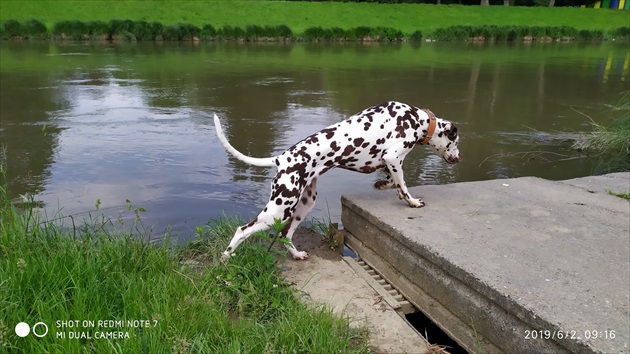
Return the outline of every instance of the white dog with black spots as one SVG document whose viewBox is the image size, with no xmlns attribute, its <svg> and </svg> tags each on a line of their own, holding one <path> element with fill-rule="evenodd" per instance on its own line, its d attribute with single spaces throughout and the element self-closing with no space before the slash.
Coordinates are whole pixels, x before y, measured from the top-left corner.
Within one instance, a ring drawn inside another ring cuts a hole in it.
<svg viewBox="0 0 630 354">
<path fill-rule="evenodd" d="M 399 198 L 407 202 L 410 207 L 419 208 L 425 205 L 423 201 L 410 195 L 403 177 L 403 160 L 415 145 L 428 145 L 448 163 L 457 163 L 460 159 L 458 147 L 459 138 L 457 128 L 453 123 L 437 117 L 427 109 L 420 109 L 400 102 L 390 101 L 364 110 L 303 139 L 279 155 L 265 158 L 256 158 L 244 155 L 233 147 L 225 137 L 218 116 L 214 115 L 215 128 L 219 139 L 227 151 L 241 161 L 255 166 L 276 167 L 278 171 L 272 181 L 270 200 L 260 214 L 246 225 L 238 227 L 222 258 L 228 260 L 240 243 L 256 232 L 268 229 L 278 219 L 287 224 L 279 236 L 291 240 L 294 232 L 300 223 L 314 207 L 317 194 L 316 185 L 318 177 L 330 169 L 337 167 L 363 173 L 370 173 L 381 170 L 385 172 L 386 179 L 375 183 L 375 187 L 381 189 L 396 186 Z M 297 250 L 290 241 L 287 248 L 294 259 L 308 259 L 309 253 Z"/>
</svg>

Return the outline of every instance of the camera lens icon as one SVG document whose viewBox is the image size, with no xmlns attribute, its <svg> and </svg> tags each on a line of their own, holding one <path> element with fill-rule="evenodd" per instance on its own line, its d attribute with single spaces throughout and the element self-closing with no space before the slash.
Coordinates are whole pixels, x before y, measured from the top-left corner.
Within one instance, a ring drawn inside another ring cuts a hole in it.
<svg viewBox="0 0 630 354">
<path fill-rule="evenodd" d="M 49 330 L 47 325 L 43 322 L 38 322 L 33 326 L 32 331 L 33 335 L 40 338 L 46 336 Z M 31 331 L 29 324 L 25 322 L 19 322 L 15 327 L 15 331 L 16 335 L 22 338 L 28 336 Z"/>
</svg>

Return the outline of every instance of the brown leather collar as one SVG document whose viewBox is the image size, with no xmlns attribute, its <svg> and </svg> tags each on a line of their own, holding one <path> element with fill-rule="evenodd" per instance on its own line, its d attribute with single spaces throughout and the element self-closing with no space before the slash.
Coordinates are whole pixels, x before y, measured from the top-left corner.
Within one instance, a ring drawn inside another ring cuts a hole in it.
<svg viewBox="0 0 630 354">
<path fill-rule="evenodd" d="M 428 115 L 429 119 L 429 126 L 425 138 L 419 141 L 418 144 L 427 144 L 431 138 L 435 130 L 436 126 L 436 119 L 435 115 L 431 111 L 427 109 L 423 109 L 424 112 Z"/>
</svg>

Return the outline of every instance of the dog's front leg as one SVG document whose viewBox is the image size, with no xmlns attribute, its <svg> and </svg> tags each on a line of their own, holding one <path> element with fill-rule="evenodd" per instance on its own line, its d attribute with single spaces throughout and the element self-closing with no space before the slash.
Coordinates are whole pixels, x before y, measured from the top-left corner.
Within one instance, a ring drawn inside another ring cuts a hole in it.
<svg viewBox="0 0 630 354">
<path fill-rule="evenodd" d="M 425 203 L 419 198 L 413 198 L 410 194 L 405 183 L 403 174 L 402 163 L 406 153 L 402 156 L 398 154 L 398 151 L 405 151 L 403 150 L 399 150 L 394 148 L 383 155 L 383 159 L 385 162 L 393 181 L 396 185 L 398 193 L 400 199 L 404 199 L 409 205 L 411 207 L 419 208 L 425 206 Z"/>
</svg>

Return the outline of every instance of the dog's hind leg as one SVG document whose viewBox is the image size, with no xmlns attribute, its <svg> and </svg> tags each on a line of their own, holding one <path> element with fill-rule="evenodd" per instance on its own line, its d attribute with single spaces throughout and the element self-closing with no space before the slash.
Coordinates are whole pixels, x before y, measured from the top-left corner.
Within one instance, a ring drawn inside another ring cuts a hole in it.
<svg viewBox="0 0 630 354">
<path fill-rule="evenodd" d="M 387 169 L 384 169 L 385 176 L 385 180 L 379 180 L 374 183 L 374 187 L 381 190 L 391 188 L 394 184 L 394 182 L 391 176 L 389 169 L 385 168 Z"/>
<path fill-rule="evenodd" d="M 275 219 L 279 219 L 283 222 L 290 219 L 289 216 L 283 216 L 286 208 L 291 208 L 287 205 L 279 205 L 272 199 L 267 204 L 261 213 L 248 224 L 238 227 L 233 237 L 221 258 L 224 261 L 231 257 L 237 247 L 244 241 L 253 234 L 259 231 L 268 230 L 273 223 L 274 225 Z M 287 200 L 287 204 L 297 204 L 298 201 L 296 197 Z"/>
<path fill-rule="evenodd" d="M 317 194 L 316 187 L 317 178 L 313 178 L 310 184 L 303 191 L 290 222 L 281 233 L 280 237 L 286 237 L 290 242 L 286 245 L 287 249 L 293 258 L 297 260 L 303 260 L 308 258 L 309 254 L 304 251 L 300 251 L 296 249 L 292 242 L 292 238 L 295 231 L 299 225 L 305 218 L 312 209 L 314 207 Z"/>
<path fill-rule="evenodd" d="M 270 222 L 266 219 L 270 219 L 265 215 L 265 211 L 249 223 L 245 225 L 238 227 L 234 235 L 229 244 L 229 245 L 223 253 L 221 260 L 224 261 L 231 257 L 235 250 L 240 244 L 254 233 L 260 231 L 269 229 L 269 225 L 273 224 L 273 216 Z"/>
</svg>

